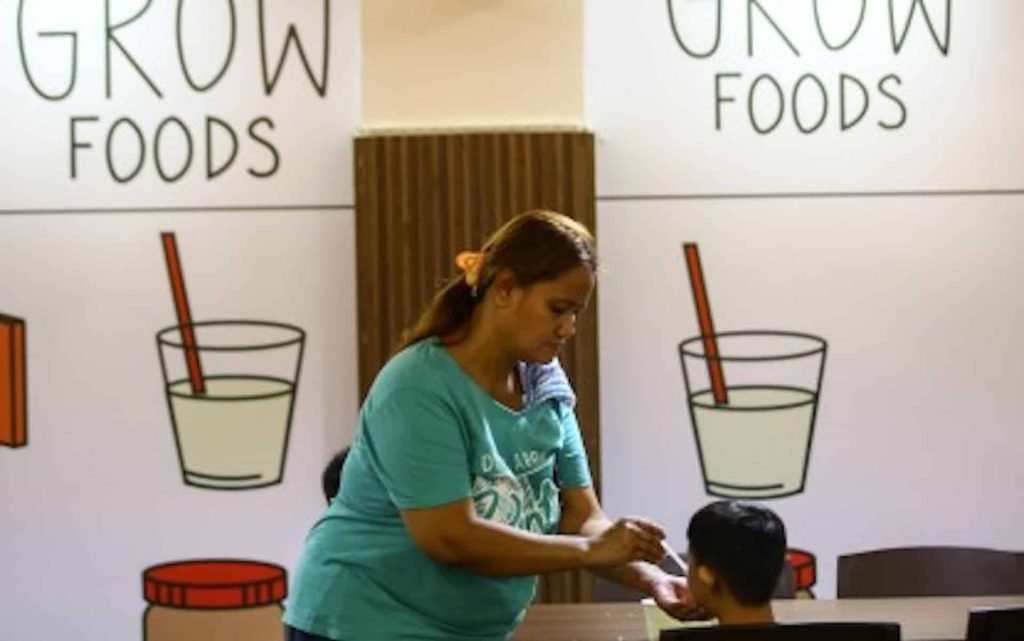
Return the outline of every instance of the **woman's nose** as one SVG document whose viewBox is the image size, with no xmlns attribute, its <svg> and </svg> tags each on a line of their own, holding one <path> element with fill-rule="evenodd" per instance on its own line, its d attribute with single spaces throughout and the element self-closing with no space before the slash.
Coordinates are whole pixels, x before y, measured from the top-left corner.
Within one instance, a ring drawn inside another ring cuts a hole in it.
<svg viewBox="0 0 1024 641">
<path fill-rule="evenodd" d="M 558 331 L 559 338 L 566 340 L 573 337 L 576 332 L 576 314 L 573 314 L 559 324 Z"/>
</svg>

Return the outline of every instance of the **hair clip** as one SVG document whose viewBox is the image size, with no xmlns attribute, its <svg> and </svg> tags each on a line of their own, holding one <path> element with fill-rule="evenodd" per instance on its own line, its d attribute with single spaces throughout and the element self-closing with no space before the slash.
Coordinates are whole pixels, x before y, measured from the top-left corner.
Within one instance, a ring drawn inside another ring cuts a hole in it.
<svg viewBox="0 0 1024 641">
<path fill-rule="evenodd" d="M 466 283 L 471 289 L 472 296 L 476 297 L 478 290 L 480 275 L 484 260 L 484 255 L 482 252 L 464 251 L 456 255 L 455 264 L 463 273 L 463 277 Z"/>
</svg>

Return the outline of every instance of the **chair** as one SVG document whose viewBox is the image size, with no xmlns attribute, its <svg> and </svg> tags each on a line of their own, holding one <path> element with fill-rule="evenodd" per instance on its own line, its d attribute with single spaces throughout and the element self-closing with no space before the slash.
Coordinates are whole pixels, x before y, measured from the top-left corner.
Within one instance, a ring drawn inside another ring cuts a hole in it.
<svg viewBox="0 0 1024 641">
<path fill-rule="evenodd" d="M 1024 638 L 1024 608 L 972 608 L 969 613 L 966 641 L 1019 641 Z"/>
<path fill-rule="evenodd" d="M 661 631 L 659 641 L 900 641 L 900 625 L 895 623 L 837 622 L 803 623 L 750 625 L 736 625 L 682 628 Z"/>
<path fill-rule="evenodd" d="M 979 548 L 955 547 L 916 547 L 877 550 L 838 556 L 837 597 L 842 598 L 867 598 L 917 596 L 959 596 L 1013 594 L 1024 594 L 1024 574 L 1017 554 L 1013 552 Z"/>
<path fill-rule="evenodd" d="M 640 592 L 596 576 L 594 587 L 593 597 L 595 602 L 633 602 L 638 601 L 646 595 Z M 783 568 L 773 593 L 772 599 L 791 599 L 795 597 L 795 574 L 793 568 L 787 562 Z M 678 574 L 679 570 L 671 560 L 666 558 L 658 566 L 667 572 Z"/>
</svg>

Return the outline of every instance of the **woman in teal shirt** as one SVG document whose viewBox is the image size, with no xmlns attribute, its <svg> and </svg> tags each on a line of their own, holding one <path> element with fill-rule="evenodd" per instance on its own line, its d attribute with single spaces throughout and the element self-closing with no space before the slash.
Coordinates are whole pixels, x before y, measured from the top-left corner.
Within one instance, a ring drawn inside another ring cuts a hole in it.
<svg viewBox="0 0 1024 641">
<path fill-rule="evenodd" d="M 497 230 L 478 253 L 462 253 L 457 261 L 464 274 L 441 290 L 405 340 L 405 347 L 381 369 L 361 409 L 358 429 L 344 468 L 338 494 L 308 535 L 283 616 L 292 641 L 433 640 L 508 640 L 533 598 L 537 574 L 580 567 L 651 594 L 669 613 L 682 614 L 691 606 L 685 580 L 659 570 L 664 532 L 655 524 L 640 518 L 607 519 L 594 493 L 574 410 L 575 396 L 556 358 L 561 346 L 574 335 L 577 314 L 587 303 L 593 288 L 596 264 L 594 240 L 584 226 L 560 213 L 533 211 L 518 216 Z"/>
</svg>

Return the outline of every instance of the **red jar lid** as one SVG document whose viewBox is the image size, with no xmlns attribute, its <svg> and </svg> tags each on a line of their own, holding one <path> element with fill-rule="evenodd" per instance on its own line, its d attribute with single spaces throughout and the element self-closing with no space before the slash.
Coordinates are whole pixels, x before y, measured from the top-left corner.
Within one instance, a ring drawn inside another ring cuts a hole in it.
<svg viewBox="0 0 1024 641">
<path fill-rule="evenodd" d="M 816 582 L 816 561 L 815 557 L 812 553 L 798 549 L 792 548 L 787 550 L 786 554 L 788 563 L 793 567 L 795 578 L 795 587 L 798 589 L 807 589 L 813 586 Z"/>
<path fill-rule="evenodd" d="M 281 602 L 287 594 L 286 570 L 273 564 L 244 560 L 215 559 L 172 562 L 151 567 L 143 572 L 144 599 L 151 604 L 176 608 L 211 609 L 230 609 L 261 606 Z"/>
</svg>

